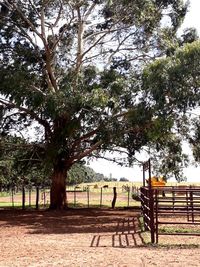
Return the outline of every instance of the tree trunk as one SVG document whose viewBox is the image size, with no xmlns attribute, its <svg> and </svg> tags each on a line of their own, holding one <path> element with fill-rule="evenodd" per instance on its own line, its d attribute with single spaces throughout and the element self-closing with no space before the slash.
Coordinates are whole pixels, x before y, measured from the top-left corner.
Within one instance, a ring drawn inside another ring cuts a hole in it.
<svg viewBox="0 0 200 267">
<path fill-rule="evenodd" d="M 67 207 L 66 198 L 66 176 L 67 172 L 65 168 L 61 168 L 61 165 L 60 167 L 54 168 L 54 170 L 53 174 L 51 178 L 52 178 L 51 190 L 50 195 L 50 209 L 64 209 Z"/>
</svg>

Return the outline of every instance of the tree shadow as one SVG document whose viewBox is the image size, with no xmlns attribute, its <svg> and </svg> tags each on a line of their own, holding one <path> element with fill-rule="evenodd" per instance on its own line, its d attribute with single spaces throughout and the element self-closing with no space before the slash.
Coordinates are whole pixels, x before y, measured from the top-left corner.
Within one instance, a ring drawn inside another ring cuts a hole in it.
<svg viewBox="0 0 200 267">
<path fill-rule="evenodd" d="M 124 233 L 132 235 L 132 233 L 130 229 L 134 227 L 134 225 L 131 221 L 131 217 L 136 217 L 140 214 L 138 210 L 129 209 L 118 209 L 114 210 L 108 209 L 70 209 L 62 211 L 42 211 L 24 210 L 26 211 L 18 210 L 0 210 L 0 227 L 23 227 L 26 234 L 61 234 L 84 233 L 96 233 L 97 235 L 101 233 L 110 233 L 119 236 L 120 234 L 123 235 Z"/>
</svg>

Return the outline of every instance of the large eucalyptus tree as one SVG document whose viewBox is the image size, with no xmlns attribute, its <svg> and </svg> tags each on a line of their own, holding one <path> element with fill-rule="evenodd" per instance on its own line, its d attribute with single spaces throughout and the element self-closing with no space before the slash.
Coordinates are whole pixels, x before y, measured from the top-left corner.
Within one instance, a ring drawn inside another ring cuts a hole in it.
<svg viewBox="0 0 200 267">
<path fill-rule="evenodd" d="M 34 145 L 39 148 L 40 158 L 51 171 L 51 208 L 64 208 L 66 204 L 65 185 L 66 175 L 72 165 L 86 157 L 102 151 L 116 149 L 120 147 L 127 149 L 129 158 L 152 140 L 151 127 L 155 128 L 155 110 L 144 100 L 140 91 L 139 80 L 139 75 L 143 66 L 155 58 L 171 52 L 178 46 L 176 32 L 184 17 L 187 9 L 181 0 L 90 0 L 1 0 L 0 25 L 0 83 L 1 125 L 3 134 L 13 131 L 19 131 L 36 122 L 42 132 L 35 139 Z M 169 132 L 169 127 L 160 127 L 158 131 Z"/>
</svg>

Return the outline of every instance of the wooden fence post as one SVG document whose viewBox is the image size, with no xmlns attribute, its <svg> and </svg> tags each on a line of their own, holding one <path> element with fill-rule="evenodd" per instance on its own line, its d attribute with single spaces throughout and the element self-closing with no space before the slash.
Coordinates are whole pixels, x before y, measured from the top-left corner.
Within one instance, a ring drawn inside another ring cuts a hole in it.
<svg viewBox="0 0 200 267">
<path fill-rule="evenodd" d="M 116 187 L 113 187 L 113 194 L 112 207 L 114 210 L 115 206 L 117 197 L 117 194 Z"/>
<path fill-rule="evenodd" d="M 87 191 L 87 197 L 88 207 L 89 209 L 90 203 L 89 192 L 90 188 L 89 185 Z"/>
<path fill-rule="evenodd" d="M 40 209 L 39 208 L 39 188 L 37 185 L 36 190 L 36 210 Z"/>
<path fill-rule="evenodd" d="M 74 189 L 74 208 L 76 205 L 76 186 Z"/>
<path fill-rule="evenodd" d="M 24 211 L 25 207 L 25 189 L 23 185 L 22 190 L 22 208 Z"/>
<path fill-rule="evenodd" d="M 31 207 L 31 187 L 29 187 L 29 207 Z"/>
<path fill-rule="evenodd" d="M 128 208 L 130 205 L 130 187 L 128 187 Z"/>
<path fill-rule="evenodd" d="M 102 195 L 103 191 L 101 190 L 103 190 L 101 186 L 100 199 L 100 207 L 102 207 Z"/>
<path fill-rule="evenodd" d="M 11 190 L 11 194 L 12 204 L 13 209 L 14 207 L 14 190 L 12 186 Z"/>
</svg>

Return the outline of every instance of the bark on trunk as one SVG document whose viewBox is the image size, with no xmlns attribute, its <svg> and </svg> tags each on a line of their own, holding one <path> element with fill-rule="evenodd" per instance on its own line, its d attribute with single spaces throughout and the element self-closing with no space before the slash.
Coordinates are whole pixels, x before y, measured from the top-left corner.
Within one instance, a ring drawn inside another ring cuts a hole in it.
<svg viewBox="0 0 200 267">
<path fill-rule="evenodd" d="M 50 209 L 64 209 L 67 207 L 66 198 L 66 175 L 67 173 L 65 169 L 57 168 L 55 168 L 52 176 L 52 180 L 50 196 Z"/>
</svg>

